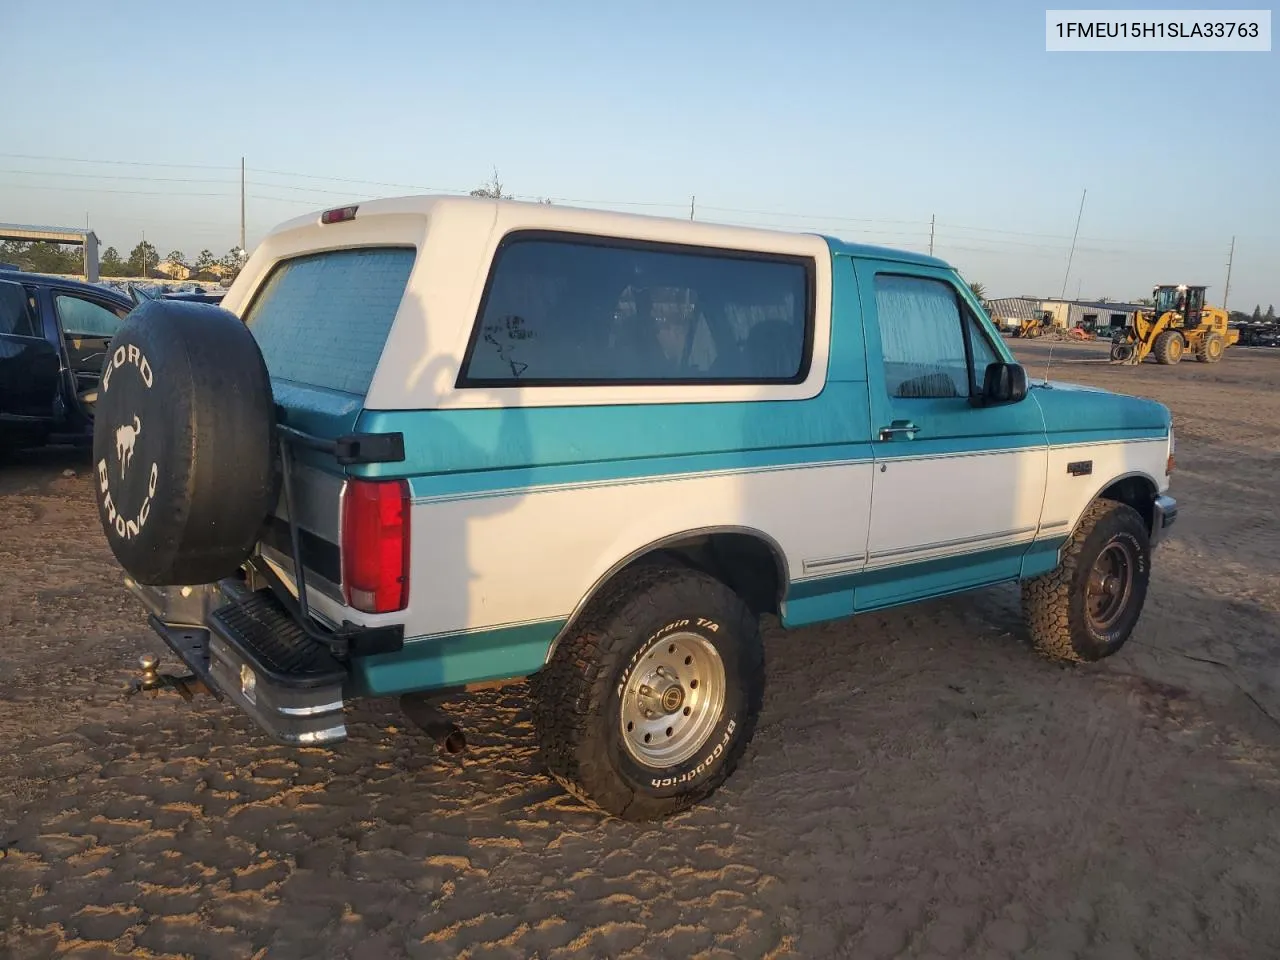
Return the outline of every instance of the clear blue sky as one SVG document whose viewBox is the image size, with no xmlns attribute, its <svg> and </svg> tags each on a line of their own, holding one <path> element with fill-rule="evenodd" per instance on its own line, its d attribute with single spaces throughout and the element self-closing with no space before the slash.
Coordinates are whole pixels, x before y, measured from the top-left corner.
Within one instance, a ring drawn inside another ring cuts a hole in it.
<svg viewBox="0 0 1280 960">
<path fill-rule="evenodd" d="M 284 218 L 363 196 L 415 192 L 381 183 L 465 191 L 497 169 L 513 193 L 685 216 L 694 194 L 699 218 L 824 231 L 851 239 L 924 249 L 936 214 L 936 251 L 996 295 L 1059 293 L 1082 188 L 1089 190 L 1068 292 L 1118 298 L 1144 296 L 1156 282 L 1203 282 L 1220 303 L 1229 242 L 1237 236 L 1230 306 L 1280 305 L 1280 72 L 1277 54 L 1051 54 L 1044 52 L 1044 6 L 1025 2 L 736 3 L 459 2 L 226 2 L 206 4 L 5 0 L 5 135 L 0 142 L 0 221 L 92 224 L 104 242 L 127 252 L 144 233 L 161 250 L 226 252 L 238 239 L 238 163 L 247 157 L 249 244 Z M 34 156 L 169 164 L 160 166 L 54 161 Z"/>
</svg>

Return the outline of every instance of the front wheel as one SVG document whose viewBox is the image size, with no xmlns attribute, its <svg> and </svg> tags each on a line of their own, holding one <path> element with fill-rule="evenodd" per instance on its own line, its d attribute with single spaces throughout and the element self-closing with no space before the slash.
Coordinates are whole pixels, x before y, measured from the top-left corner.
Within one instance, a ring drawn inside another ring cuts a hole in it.
<svg viewBox="0 0 1280 960">
<path fill-rule="evenodd" d="M 621 573 L 589 607 L 558 644 L 547 666 L 531 679 L 534 719 L 544 760 L 553 776 L 570 792 L 608 814 L 627 820 L 652 820 L 671 815 L 709 797 L 732 772 L 750 743 L 763 699 L 764 657 L 758 621 L 741 598 L 722 582 L 704 573 L 672 565 L 644 564 Z"/>
<path fill-rule="evenodd" d="M 1115 654 L 1128 639 L 1141 616 L 1148 587 L 1151 564 L 1150 540 L 1145 521 L 1133 507 L 1111 500 L 1096 500 L 1087 510 L 1062 552 L 1060 564 L 1054 571 L 1023 583 L 1022 590 L 1023 613 L 1035 649 L 1051 658 L 1072 661 L 1096 661 Z"/>
<path fill-rule="evenodd" d="M 1175 330 L 1166 330 L 1158 335 L 1153 344 L 1152 351 L 1158 363 L 1165 365 L 1175 365 L 1182 359 L 1185 347 L 1185 343 L 1180 333 Z"/>
</svg>

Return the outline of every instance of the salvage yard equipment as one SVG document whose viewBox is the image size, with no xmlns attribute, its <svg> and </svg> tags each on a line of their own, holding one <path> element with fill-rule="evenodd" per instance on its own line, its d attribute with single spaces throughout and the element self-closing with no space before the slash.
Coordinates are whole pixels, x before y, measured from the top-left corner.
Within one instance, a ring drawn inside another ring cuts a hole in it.
<svg viewBox="0 0 1280 960">
<path fill-rule="evenodd" d="M 1160 285 L 1153 290 L 1155 306 L 1151 314 L 1141 312 L 1135 313 L 1133 325 L 1117 333 L 1112 340 L 1111 361 L 1124 364 L 1139 364 L 1152 354 L 1159 364 L 1169 365 L 1178 363 L 1187 352 L 1193 353 L 1198 361 L 1212 363 L 1221 360 L 1226 348 L 1239 342 L 1239 331 L 1228 327 L 1228 315 L 1224 310 L 1205 304 L 1205 286 L 1184 285 Z"/>
<path fill-rule="evenodd" d="M 1022 319 L 1018 329 L 1013 335 L 1019 338 L 1037 338 L 1052 328 L 1052 314 L 1048 311 L 1044 311 L 1040 315 Z"/>
<path fill-rule="evenodd" d="M 1237 330 L 1239 346 L 1272 347 L 1280 347 L 1280 322 L 1246 322 L 1239 324 Z"/>
</svg>

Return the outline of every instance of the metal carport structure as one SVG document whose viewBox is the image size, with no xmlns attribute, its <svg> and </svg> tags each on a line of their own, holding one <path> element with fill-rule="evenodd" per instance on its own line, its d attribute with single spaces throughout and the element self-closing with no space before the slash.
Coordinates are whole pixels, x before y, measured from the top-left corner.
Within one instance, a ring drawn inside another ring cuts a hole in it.
<svg viewBox="0 0 1280 960">
<path fill-rule="evenodd" d="M 0 223 L 0 240 L 39 241 L 81 245 L 84 249 L 84 269 L 86 280 L 92 284 L 99 281 L 99 241 L 95 233 L 89 229 L 85 229 Z"/>
</svg>

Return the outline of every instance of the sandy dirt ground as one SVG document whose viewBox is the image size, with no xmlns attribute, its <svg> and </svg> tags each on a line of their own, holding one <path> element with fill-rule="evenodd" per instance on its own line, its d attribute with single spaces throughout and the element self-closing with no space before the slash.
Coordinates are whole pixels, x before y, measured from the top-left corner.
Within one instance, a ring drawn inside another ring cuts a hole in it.
<svg viewBox="0 0 1280 960">
<path fill-rule="evenodd" d="M 350 741 L 330 752 L 274 747 L 231 707 L 167 697 L 123 702 L 119 694 L 141 652 L 158 649 L 98 530 L 85 458 L 48 452 L 0 471 L 0 915 L 0 954 L 7 958 L 143 956 L 218 958 L 689 957 L 1273 958 L 1280 952 L 1280 532 L 1272 517 L 1280 490 L 1280 351 L 1232 349 L 1222 364 L 1114 368 L 1095 346 L 1053 344 L 1053 376 L 1161 399 L 1176 413 L 1180 518 L 1172 539 L 1159 549 L 1146 614 L 1128 647 L 1104 664 L 1068 669 L 1027 651 L 1011 586 L 807 630 L 768 630 L 770 684 L 759 734 L 738 772 L 709 803 L 656 828 L 601 821 L 555 787 L 538 762 L 523 686 L 454 703 L 473 747 L 463 761 L 444 757 L 383 700 L 353 710 Z M 1017 346 L 1038 376 L 1051 346 Z"/>
</svg>

